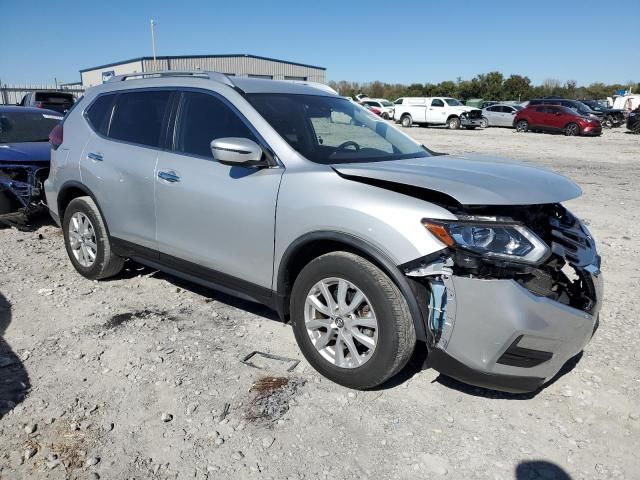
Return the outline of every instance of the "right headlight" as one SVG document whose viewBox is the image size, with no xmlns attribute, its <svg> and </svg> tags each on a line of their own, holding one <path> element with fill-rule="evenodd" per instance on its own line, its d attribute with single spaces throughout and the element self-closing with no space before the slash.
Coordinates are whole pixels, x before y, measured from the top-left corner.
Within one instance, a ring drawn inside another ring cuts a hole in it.
<svg viewBox="0 0 640 480">
<path fill-rule="evenodd" d="M 422 222 L 426 229 L 449 247 L 463 249 L 492 259 L 531 264 L 537 264 L 546 259 L 550 253 L 549 247 L 534 233 L 523 225 L 516 223 L 476 220 L 445 221 L 425 219 Z"/>
</svg>

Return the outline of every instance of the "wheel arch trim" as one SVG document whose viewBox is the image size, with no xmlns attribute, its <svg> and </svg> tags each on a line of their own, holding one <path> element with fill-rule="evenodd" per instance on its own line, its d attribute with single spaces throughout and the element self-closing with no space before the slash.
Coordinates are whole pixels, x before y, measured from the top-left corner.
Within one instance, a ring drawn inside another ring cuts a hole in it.
<svg viewBox="0 0 640 480">
<path fill-rule="evenodd" d="M 58 209 L 58 214 L 62 225 L 64 221 L 64 213 L 61 207 L 61 200 L 64 196 L 64 192 L 68 191 L 69 189 L 74 188 L 82 191 L 93 200 L 102 218 L 108 236 L 110 237 L 109 227 L 100 205 L 92 191 L 87 186 L 76 180 L 69 180 L 62 185 L 58 191 L 56 201 Z M 70 203 L 71 199 L 67 204 Z"/>
<path fill-rule="evenodd" d="M 289 245 L 283 254 L 278 266 L 275 289 L 277 294 L 278 312 L 284 319 L 289 308 L 287 303 L 290 295 L 291 286 L 287 284 L 288 266 L 293 258 L 305 247 L 314 242 L 323 241 L 340 243 L 371 258 L 390 278 L 399 289 L 407 301 L 418 340 L 427 341 L 427 333 L 424 321 L 425 315 L 420 306 L 410 282 L 388 255 L 366 240 L 348 233 L 337 231 L 315 231 L 300 236 Z"/>
</svg>

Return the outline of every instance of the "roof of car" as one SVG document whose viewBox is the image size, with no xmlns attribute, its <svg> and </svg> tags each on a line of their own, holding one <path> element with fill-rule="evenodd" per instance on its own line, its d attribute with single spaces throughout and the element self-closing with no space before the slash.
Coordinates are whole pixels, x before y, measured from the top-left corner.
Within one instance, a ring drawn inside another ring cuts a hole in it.
<svg viewBox="0 0 640 480">
<path fill-rule="evenodd" d="M 197 81 L 209 80 L 240 90 L 245 93 L 280 93 L 337 96 L 337 92 L 327 85 L 319 83 L 299 80 L 276 80 L 260 78 L 249 78 L 229 76 L 218 72 L 200 71 L 163 71 L 159 72 L 136 73 L 117 76 L 105 83 L 91 88 L 101 91 L 107 91 L 118 89 L 113 87 L 138 88 L 145 88 L 151 85 L 156 86 L 165 85 L 174 87 L 179 86 L 190 86 Z"/>
<path fill-rule="evenodd" d="M 0 105 L 0 113 L 17 112 L 29 112 L 36 113 L 49 114 L 54 115 L 60 117 L 65 116 L 59 112 L 53 110 L 34 107 L 21 106 L 11 105 Z"/>
</svg>

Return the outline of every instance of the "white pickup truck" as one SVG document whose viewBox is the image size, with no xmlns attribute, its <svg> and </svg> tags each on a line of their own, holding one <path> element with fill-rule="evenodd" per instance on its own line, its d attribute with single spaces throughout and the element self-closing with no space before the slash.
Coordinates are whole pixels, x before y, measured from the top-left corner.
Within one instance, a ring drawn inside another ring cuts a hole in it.
<svg viewBox="0 0 640 480">
<path fill-rule="evenodd" d="M 482 121 L 482 111 L 476 108 L 470 107 L 464 105 L 454 98 L 442 97 L 404 97 L 397 99 L 394 103 L 394 112 L 393 119 L 404 127 L 409 127 L 413 124 L 417 124 L 426 126 L 431 125 L 446 125 L 451 129 L 458 129 L 462 126 L 468 129 L 473 129 L 480 126 Z"/>
</svg>

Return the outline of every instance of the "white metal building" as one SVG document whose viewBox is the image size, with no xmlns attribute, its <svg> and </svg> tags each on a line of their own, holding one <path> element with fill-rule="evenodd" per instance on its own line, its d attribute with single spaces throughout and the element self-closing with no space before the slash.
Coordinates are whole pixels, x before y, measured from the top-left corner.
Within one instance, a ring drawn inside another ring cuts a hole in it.
<svg viewBox="0 0 640 480">
<path fill-rule="evenodd" d="M 177 71 L 200 70 L 215 71 L 233 76 L 267 78 L 279 80 L 302 80 L 326 83 L 326 69 L 322 67 L 246 54 L 228 54 L 221 55 L 160 56 L 155 60 L 151 57 L 142 57 L 80 70 L 82 86 L 86 88 L 100 84 L 112 77 L 123 74 L 149 72 L 161 70 L 173 70 Z"/>
</svg>

